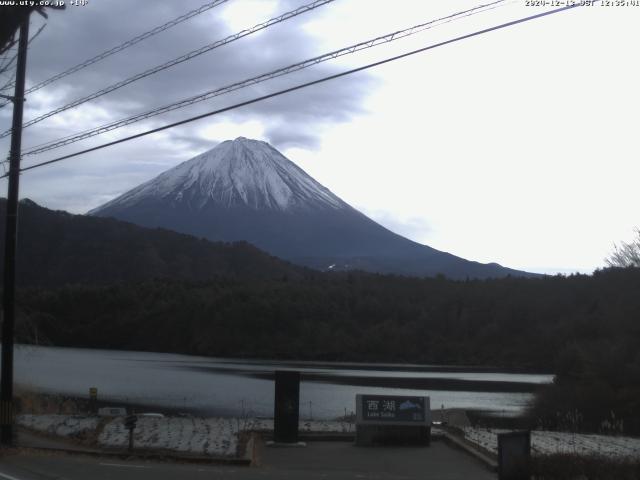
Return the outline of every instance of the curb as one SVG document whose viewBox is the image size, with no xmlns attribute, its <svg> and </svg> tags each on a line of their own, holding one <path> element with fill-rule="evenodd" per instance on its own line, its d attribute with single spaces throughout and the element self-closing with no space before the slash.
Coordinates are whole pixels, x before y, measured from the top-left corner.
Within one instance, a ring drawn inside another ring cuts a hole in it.
<svg viewBox="0 0 640 480">
<path fill-rule="evenodd" d="M 351 441 L 355 442 L 355 433 L 303 433 L 298 435 L 299 440 L 304 441 L 340 441 L 347 442 Z"/>
<path fill-rule="evenodd" d="M 319 432 L 315 433 L 311 432 L 303 432 L 298 434 L 298 440 L 304 442 L 328 441 L 331 442 L 355 442 L 355 433 L 351 432 L 344 433 L 334 432 Z M 273 439 L 274 434 L 272 430 L 270 431 L 253 431 L 252 434 L 260 435 L 265 441 Z"/>
<path fill-rule="evenodd" d="M 56 453 L 70 455 L 83 455 L 95 457 L 117 458 L 121 460 L 145 460 L 168 461 L 188 463 L 202 463 L 241 466 L 247 466 L 252 465 L 254 449 L 254 442 L 250 442 L 252 447 L 247 449 L 242 457 L 206 456 L 202 455 L 185 453 L 181 454 L 171 450 L 152 450 L 140 448 L 131 452 L 125 449 L 111 448 L 92 448 L 81 444 L 77 444 L 38 432 L 34 432 L 22 428 L 35 438 L 40 437 L 49 440 L 58 440 L 59 446 L 40 446 L 31 444 L 27 441 L 21 443 L 17 440 L 13 447 L 22 451 L 45 453 Z"/>
<path fill-rule="evenodd" d="M 458 448 L 464 451 L 474 457 L 486 466 L 490 470 L 497 473 L 498 467 L 497 461 L 475 448 L 465 442 L 465 441 L 446 431 L 442 431 L 441 438 L 451 446 Z"/>
<path fill-rule="evenodd" d="M 19 451 L 39 453 L 56 453 L 68 455 L 83 455 L 93 457 L 98 457 L 117 458 L 121 460 L 145 460 L 168 461 L 188 463 L 202 463 L 241 466 L 248 466 L 252 464 L 252 458 L 246 455 L 242 458 L 209 457 L 190 455 L 177 455 L 169 452 L 139 451 L 130 452 L 126 451 L 115 451 L 65 448 L 43 447 L 35 447 L 16 445 L 14 448 Z"/>
<path fill-rule="evenodd" d="M 250 466 L 252 462 L 252 458 L 230 458 L 218 457 L 184 456 L 167 453 L 151 452 L 147 452 L 109 451 L 103 451 L 81 450 L 41 447 L 32 447 L 16 446 L 17 450 L 38 453 L 57 453 L 69 455 L 83 455 L 93 457 L 98 457 L 117 458 L 121 460 L 146 460 L 167 461 L 189 463 L 200 463 L 241 466 Z"/>
</svg>

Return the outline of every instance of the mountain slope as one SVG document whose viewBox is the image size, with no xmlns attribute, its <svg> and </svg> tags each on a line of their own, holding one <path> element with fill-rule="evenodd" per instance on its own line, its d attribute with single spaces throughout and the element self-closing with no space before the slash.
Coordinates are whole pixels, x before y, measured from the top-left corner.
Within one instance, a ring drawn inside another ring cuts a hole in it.
<svg viewBox="0 0 640 480">
<path fill-rule="evenodd" d="M 91 217 L 46 209 L 27 199 L 20 202 L 18 241 L 17 279 L 21 286 L 58 286 L 66 284 L 97 284 L 165 278 L 191 280 L 207 280 L 217 276 L 236 278 L 266 279 L 297 278 L 304 274 L 302 269 L 271 256 L 246 243 L 225 244 L 212 242 L 162 229 L 149 229 L 113 219 Z M 4 250 L 4 223 L 0 221 L 0 249 Z M 4 216 L 6 208 L 6 199 L 0 199 L 0 216 Z M 0 268 L 4 258 L 0 255 Z"/>
<path fill-rule="evenodd" d="M 349 208 L 346 204 L 268 144 L 239 137 L 234 141 L 227 141 L 208 151 L 163 173 L 89 213 L 96 214 L 107 209 L 133 206 L 152 200 L 168 202 L 173 206 L 184 205 L 195 211 L 200 210 L 212 204 L 229 208 L 246 207 L 260 211 L 270 210 L 279 211 L 306 209 L 338 209 Z"/>
<path fill-rule="evenodd" d="M 213 149 L 175 167 L 90 212 L 90 215 L 112 217 L 149 227 L 162 227 L 212 240 L 232 241 L 245 240 L 278 257 L 319 269 L 360 269 L 377 272 L 432 276 L 441 273 L 453 278 L 475 277 L 480 278 L 530 274 L 491 264 L 472 262 L 409 240 L 386 229 L 347 204 L 316 181 L 267 143 L 240 137 L 232 141 L 225 141 Z"/>
</svg>

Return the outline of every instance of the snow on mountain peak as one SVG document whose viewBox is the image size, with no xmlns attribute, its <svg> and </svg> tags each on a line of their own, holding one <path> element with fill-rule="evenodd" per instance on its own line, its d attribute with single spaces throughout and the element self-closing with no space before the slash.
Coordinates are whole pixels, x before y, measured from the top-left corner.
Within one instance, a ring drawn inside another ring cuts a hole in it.
<svg viewBox="0 0 640 480">
<path fill-rule="evenodd" d="M 177 203 L 187 202 L 191 208 L 199 209 L 211 203 L 227 207 L 242 205 L 255 209 L 272 209 L 283 210 L 313 207 L 339 209 L 349 207 L 345 203 L 266 142 L 239 137 L 225 141 L 213 148 L 165 172 L 104 205 L 100 209 L 116 205 L 132 205 L 149 198 Z"/>
</svg>

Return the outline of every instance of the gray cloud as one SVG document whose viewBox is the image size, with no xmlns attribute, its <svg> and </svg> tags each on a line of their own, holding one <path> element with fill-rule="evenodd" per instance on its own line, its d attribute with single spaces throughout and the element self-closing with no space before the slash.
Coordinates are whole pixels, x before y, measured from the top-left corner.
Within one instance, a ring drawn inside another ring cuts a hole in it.
<svg viewBox="0 0 640 480">
<path fill-rule="evenodd" d="M 268 128 L 265 133 L 273 145 L 277 145 L 281 149 L 296 147 L 304 147 L 316 149 L 320 146 L 319 138 L 313 133 L 300 130 L 296 131 L 287 132 L 280 128 Z"/>
<path fill-rule="evenodd" d="M 362 112 L 362 101 L 375 83 L 368 74 L 359 74 L 259 103 L 156 135 L 92 153 L 50 167 L 34 170 L 23 176 L 22 193 L 41 203 L 78 212 L 86 210 L 195 154 L 214 147 L 216 142 L 201 137 L 202 128 L 226 119 L 235 122 L 258 121 L 263 125 L 266 139 L 279 149 L 293 146 L 316 149 L 320 145 L 323 126 L 344 122 Z M 301 26 L 315 14 L 310 12 L 166 70 L 26 129 L 23 136 L 23 147 L 28 147 L 113 121 L 294 63 L 323 53 Z M 28 86 L 33 85 L 125 40 L 200 6 L 204 1 L 165 2 L 144 8 L 127 0 L 111 0 L 51 13 L 47 28 L 31 46 L 28 61 Z M 221 6 L 27 96 L 24 121 L 235 32 L 221 18 Z M 148 120 L 143 123 L 25 160 L 27 165 L 76 151 L 136 132 L 223 107 L 339 71 L 338 67 L 328 63 Z M 288 11 L 307 2 L 303 0 L 281 0 L 275 12 Z M 5 108 L 0 113 L 0 129 L 10 127 L 10 110 Z M 0 140 L 0 149 L 7 152 L 9 143 L 7 138 Z"/>
<path fill-rule="evenodd" d="M 181 134 L 179 131 L 171 133 L 171 141 L 181 143 L 188 149 L 198 152 L 205 151 L 213 148 L 219 143 L 211 140 L 201 138 L 196 135 Z"/>
<path fill-rule="evenodd" d="M 314 41 L 299 27 L 314 13 L 308 13 L 245 38 L 94 100 L 91 104 L 108 110 L 111 117 L 117 119 L 215 88 L 293 63 L 321 53 L 314 46 Z M 110 1 L 108 6 L 99 3 L 91 13 L 76 7 L 52 16 L 46 38 L 30 53 L 29 82 L 37 82 L 116 43 L 116 39 L 125 39 L 199 5 L 201 0 L 189 2 L 172 2 L 161 9 L 132 9 L 131 2 Z M 117 81 L 168 60 L 213 40 L 228 35 L 231 31 L 217 15 L 222 6 L 205 14 L 197 21 L 191 20 L 48 87 L 46 93 L 59 95 L 56 104 L 69 102 Z M 297 144 L 307 137 L 306 146 L 315 146 L 318 142 L 313 133 L 315 124 L 329 122 L 344 122 L 359 111 L 362 99 L 371 86 L 368 77 L 361 75 L 313 88 L 266 103 L 250 106 L 229 115 L 235 119 L 258 119 L 267 125 L 267 131 L 283 145 L 289 143 L 288 136 Z M 176 111 L 162 116 L 163 123 L 184 118 L 186 113 L 195 114 L 228 105 L 235 99 L 242 99 L 287 86 L 335 72 L 335 68 L 326 64 L 307 71 L 263 84 L 236 95 L 227 95 L 188 109 Z M 24 118 L 28 119 L 52 106 L 44 104 L 39 95 L 28 107 Z M 305 2 L 286 1 L 277 10 L 282 12 Z M 53 124 L 48 120 L 41 125 Z"/>
</svg>

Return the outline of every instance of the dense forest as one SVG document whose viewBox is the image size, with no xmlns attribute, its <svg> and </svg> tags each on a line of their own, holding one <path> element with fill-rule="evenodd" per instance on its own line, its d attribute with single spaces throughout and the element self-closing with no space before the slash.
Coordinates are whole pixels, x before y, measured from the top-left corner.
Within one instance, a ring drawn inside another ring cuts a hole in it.
<svg viewBox="0 0 640 480">
<path fill-rule="evenodd" d="M 575 428 L 599 429 L 605 420 L 625 418 L 629 431 L 640 409 L 640 307 L 640 268 L 598 270 L 593 276 L 580 275 L 522 279 L 451 281 L 442 277 L 420 279 L 357 273 L 318 274 L 310 271 L 296 279 L 246 280 L 219 278 L 204 282 L 161 280 L 105 286 L 67 286 L 55 289 L 32 288 L 19 292 L 21 340 L 68 346 L 164 351 L 213 356 L 409 362 L 490 366 L 556 372 L 556 385 L 539 395 L 534 414 L 540 423 L 571 425 Z"/>
<path fill-rule="evenodd" d="M 169 351 L 209 355 L 339 360 L 394 361 L 458 364 L 474 364 L 549 370 L 556 369 L 555 361 L 575 353 L 577 346 L 614 344 L 619 353 L 632 346 L 640 333 L 640 295 L 640 273 L 637 269 L 619 270 L 613 269 L 586 276 L 451 282 L 443 278 L 419 279 L 356 273 L 323 274 L 311 273 L 301 279 L 291 280 L 285 276 L 272 280 L 236 280 L 224 278 L 199 283 L 165 280 L 97 287 L 87 286 L 70 286 L 54 289 L 28 289 L 19 294 L 23 315 L 39 327 L 40 337 L 58 345 Z"/>
</svg>

